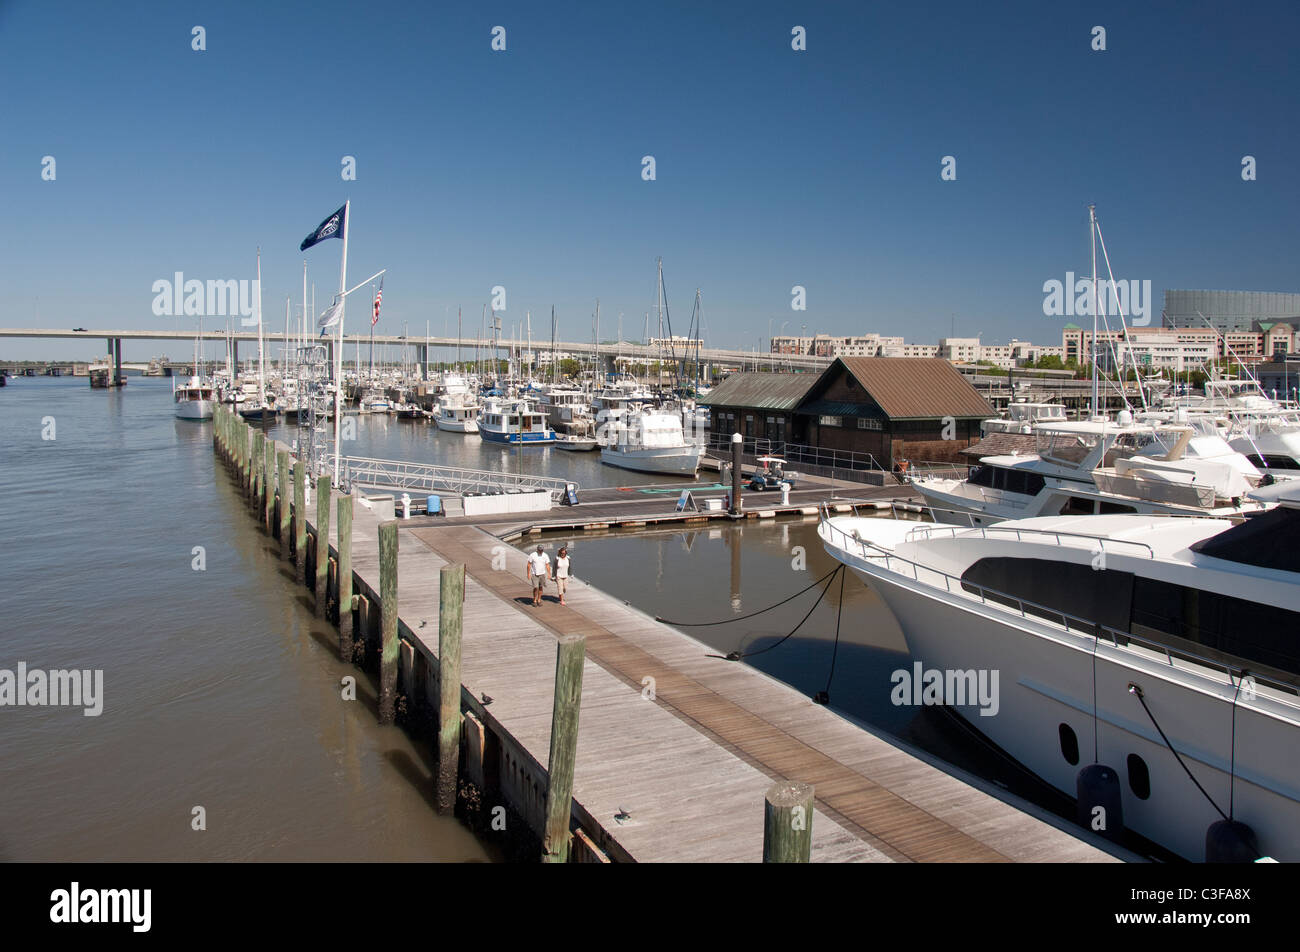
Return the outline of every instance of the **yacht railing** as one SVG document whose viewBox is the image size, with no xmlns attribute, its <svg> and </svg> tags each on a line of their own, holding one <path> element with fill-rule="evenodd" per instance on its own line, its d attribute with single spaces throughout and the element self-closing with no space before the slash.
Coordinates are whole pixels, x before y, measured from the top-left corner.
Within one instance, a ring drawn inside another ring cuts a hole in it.
<svg viewBox="0 0 1300 952">
<path fill-rule="evenodd" d="M 1082 635 L 1100 641 L 1103 637 L 1119 649 L 1135 642 L 1142 648 L 1165 656 L 1166 663 L 1172 667 L 1175 659 L 1190 662 L 1226 674 L 1229 683 L 1235 686 L 1248 677 L 1254 682 L 1300 699 L 1300 686 L 1263 675 L 1245 667 L 1233 665 L 1183 649 L 1173 649 L 1162 643 L 977 583 L 897 555 L 890 550 L 850 533 L 833 524 L 829 512 L 822 503 L 820 524 L 845 540 L 841 548 L 853 553 L 855 545 L 862 558 L 884 563 L 886 570 L 896 571 L 893 561 L 910 569 L 912 578 L 919 583 L 926 584 L 919 575 L 923 571 L 942 579 L 947 594 L 978 595 L 981 604 L 1017 609 L 1021 618 L 1051 622 L 1056 618 L 1067 633 Z M 1286 699 L 1286 703 L 1300 708 L 1300 704 Z M 957 592 L 953 590 L 952 582 L 957 582 Z M 963 527 L 946 527 L 959 530 Z"/>
</svg>

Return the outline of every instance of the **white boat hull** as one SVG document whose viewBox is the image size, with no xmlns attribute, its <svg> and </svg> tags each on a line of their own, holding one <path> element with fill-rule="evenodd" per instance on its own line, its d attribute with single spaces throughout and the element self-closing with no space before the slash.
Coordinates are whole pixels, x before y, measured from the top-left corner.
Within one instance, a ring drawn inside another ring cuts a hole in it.
<svg viewBox="0 0 1300 952">
<path fill-rule="evenodd" d="M 461 420 L 445 419 L 439 416 L 436 420 L 438 429 L 450 432 L 469 433 L 477 433 L 479 430 L 478 424 L 476 420 Z"/>
<path fill-rule="evenodd" d="M 1221 817 L 1185 775 L 1128 686 L 1136 682 L 1166 735 L 1212 798 L 1226 810 L 1231 795 L 1235 804 L 1234 818 L 1253 827 L 1263 853 L 1283 862 L 1300 860 L 1300 761 L 1280 753 L 1294 748 L 1297 727 L 1291 711 L 1261 694 L 1251 702 L 1238 697 L 1236 706 L 1235 791 L 1230 791 L 1234 685 L 1167 662 L 1164 655 L 1102 641 L 1096 647 L 1094 687 L 1093 639 L 1032 617 L 1021 617 L 951 593 L 926 587 L 857 556 L 827 547 L 882 596 L 896 617 L 915 659 L 931 670 L 998 672 L 998 712 L 985 717 L 977 704 L 953 705 L 957 713 L 1021 764 L 1072 799 L 1075 795 L 1079 769 L 1093 762 L 1095 724 L 1096 761 L 1119 772 L 1124 826 L 1190 860 L 1204 860 L 1207 828 Z M 1141 757 L 1150 773 L 1150 798 L 1140 799 L 1131 788 L 1129 755 Z M 1077 738 L 1078 762 L 1072 765 L 1063 754 L 1061 724 L 1069 725 Z M 872 688 L 889 692 L 889 683 Z"/>
<path fill-rule="evenodd" d="M 618 446 L 604 446 L 601 451 L 601 461 L 610 465 L 634 471 L 689 476 L 696 474 L 703 451 L 703 446 L 663 447 L 640 449 L 625 449 Z"/>
<path fill-rule="evenodd" d="M 175 414 L 178 418 L 196 420 L 208 420 L 213 418 L 214 401 L 206 400 L 185 400 L 177 402 L 175 409 Z"/>
</svg>

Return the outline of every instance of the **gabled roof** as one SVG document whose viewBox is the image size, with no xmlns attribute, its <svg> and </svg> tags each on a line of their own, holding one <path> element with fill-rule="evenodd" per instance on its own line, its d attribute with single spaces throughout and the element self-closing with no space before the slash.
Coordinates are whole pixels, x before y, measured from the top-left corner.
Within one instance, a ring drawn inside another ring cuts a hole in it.
<svg viewBox="0 0 1300 952">
<path fill-rule="evenodd" d="M 789 411 L 801 403 L 811 388 L 821 377 L 815 373 L 738 372 L 730 375 L 706 396 L 696 400 L 700 406 L 756 408 Z"/>
<path fill-rule="evenodd" d="M 856 379 L 890 419 L 930 419 L 946 417 L 983 419 L 996 415 L 993 409 L 948 361 L 941 358 L 859 357 L 840 357 L 824 372 L 822 379 L 827 381 L 840 364 Z"/>
</svg>

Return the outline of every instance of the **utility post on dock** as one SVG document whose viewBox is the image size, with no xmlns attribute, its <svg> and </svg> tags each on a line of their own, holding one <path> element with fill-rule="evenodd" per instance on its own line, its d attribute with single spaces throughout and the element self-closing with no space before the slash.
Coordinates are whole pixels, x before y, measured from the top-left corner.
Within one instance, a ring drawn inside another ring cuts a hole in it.
<svg viewBox="0 0 1300 952">
<path fill-rule="evenodd" d="M 323 474 L 317 477 L 317 503 L 315 545 L 315 613 L 317 617 L 326 617 L 328 600 L 329 538 L 331 491 L 330 475 Z"/>
<path fill-rule="evenodd" d="M 553 708 L 548 765 L 549 781 L 546 800 L 542 863 L 566 863 L 569 857 L 573 778 L 576 757 L 585 652 L 585 635 L 567 634 L 558 638 Z"/>
<path fill-rule="evenodd" d="M 351 662 L 353 654 L 352 555 L 353 498 L 350 494 L 340 496 L 338 500 L 338 513 L 337 544 L 338 554 L 336 588 L 337 593 L 340 659 L 345 662 Z"/>
<path fill-rule="evenodd" d="M 773 785 L 765 794 L 763 857 L 763 863 L 808 863 L 811 853 L 814 788 L 810 783 L 786 782 Z"/>
<path fill-rule="evenodd" d="M 461 679 L 460 672 L 463 608 L 465 581 L 465 563 L 454 563 L 440 568 L 438 657 L 439 667 L 438 755 L 436 791 L 436 808 L 440 814 L 449 815 L 454 812 L 457 793 L 461 727 Z"/>
<path fill-rule="evenodd" d="M 742 483 L 743 438 L 740 433 L 733 433 L 731 440 L 732 457 L 731 464 L 732 468 L 731 479 L 731 503 L 730 514 L 734 517 L 739 517 L 743 512 Z"/>
<path fill-rule="evenodd" d="M 381 620 L 381 640 L 379 718 L 381 725 L 394 723 L 398 661 L 400 650 L 400 643 L 398 637 L 398 523 L 393 520 L 379 524 L 379 533 Z"/>
</svg>

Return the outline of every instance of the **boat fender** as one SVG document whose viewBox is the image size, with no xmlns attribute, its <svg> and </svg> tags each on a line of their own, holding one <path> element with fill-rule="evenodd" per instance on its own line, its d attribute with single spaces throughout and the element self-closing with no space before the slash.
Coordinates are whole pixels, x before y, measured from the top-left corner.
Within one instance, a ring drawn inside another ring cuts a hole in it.
<svg viewBox="0 0 1300 952">
<path fill-rule="evenodd" d="M 1233 820 L 1220 820 L 1211 824 L 1207 829 L 1205 862 L 1210 863 L 1251 863 L 1261 856 L 1254 831 L 1246 824 Z"/>
<path fill-rule="evenodd" d="M 1108 766 L 1094 763 L 1082 768 L 1076 776 L 1077 818 L 1081 825 L 1113 841 L 1118 841 L 1123 833 L 1123 823 L 1121 789 L 1118 771 Z"/>
</svg>

